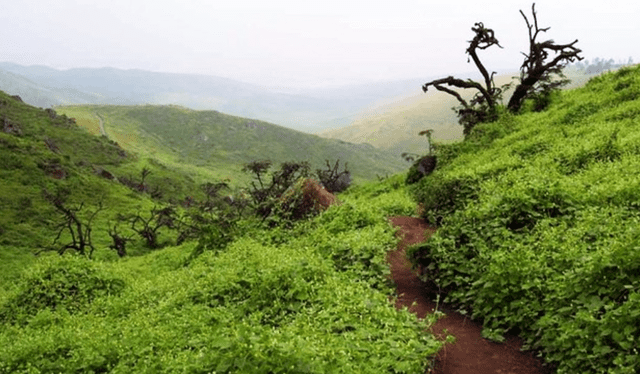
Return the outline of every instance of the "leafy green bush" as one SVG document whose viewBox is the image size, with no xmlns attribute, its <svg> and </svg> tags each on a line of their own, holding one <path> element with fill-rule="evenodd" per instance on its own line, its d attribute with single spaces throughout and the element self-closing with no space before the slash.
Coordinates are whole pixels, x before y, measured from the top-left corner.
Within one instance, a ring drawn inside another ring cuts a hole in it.
<svg viewBox="0 0 640 374">
<path fill-rule="evenodd" d="M 120 279 L 111 277 L 96 264 L 82 257 L 68 256 L 48 257 L 37 267 L 24 274 L 19 281 L 17 288 L 0 307 L 0 321 L 7 323 L 13 322 L 24 323 L 39 312 L 46 309 L 54 310 L 64 309 L 70 313 L 78 312 L 83 309 L 97 297 L 111 295 L 118 295 L 124 287 L 124 282 Z"/>
<path fill-rule="evenodd" d="M 10 323 L 0 324 L 0 373 L 57 372 L 166 373 L 262 373 L 293 372 L 318 373 L 421 373 L 426 371 L 442 344 L 427 332 L 428 325 L 407 310 L 397 310 L 389 299 L 393 292 L 388 283 L 389 270 L 384 257 L 396 244 L 395 232 L 386 219 L 386 212 L 405 212 L 414 207 L 403 186 L 401 174 L 381 183 L 372 183 L 350 189 L 341 198 L 343 205 L 333 207 L 313 219 L 298 221 L 291 226 L 270 228 L 256 219 L 238 220 L 232 240 L 225 241 L 224 250 L 216 250 L 215 240 L 210 240 L 210 248 L 196 257 L 188 258 L 197 245 L 193 242 L 103 264 L 65 256 L 55 261 L 71 261 L 73 269 L 89 266 L 100 279 L 121 279 L 126 286 L 113 293 L 93 291 L 74 310 L 65 306 L 40 309 L 24 324 Z M 12 297 L 0 295 L 0 305 L 11 305 Z"/>
<path fill-rule="evenodd" d="M 463 206 L 466 201 L 474 199 L 477 195 L 477 190 L 479 182 L 478 176 L 472 175 L 464 175 L 449 177 L 437 171 L 430 176 L 421 180 L 413 190 L 416 198 L 422 205 L 424 212 L 422 216 L 432 223 L 439 224 L 444 218 Z"/>
<path fill-rule="evenodd" d="M 408 254 L 415 266 L 424 269 L 423 279 L 434 284 L 446 294 L 446 300 L 456 304 L 484 323 L 484 337 L 502 341 L 506 332 L 519 332 L 529 348 L 538 350 L 561 373 L 633 373 L 640 367 L 639 339 L 640 313 L 640 257 L 639 163 L 640 137 L 632 115 L 640 110 L 640 101 L 618 95 L 624 91 L 631 92 L 640 86 L 640 66 L 627 71 L 609 74 L 592 80 L 585 88 L 562 93 L 544 112 L 523 114 L 510 119 L 510 129 L 497 136 L 496 124 L 478 125 L 474 144 L 455 146 L 458 155 L 432 175 L 416 185 L 415 198 L 425 205 L 427 217 L 441 215 L 441 226 L 429 242 L 408 249 Z"/>
</svg>

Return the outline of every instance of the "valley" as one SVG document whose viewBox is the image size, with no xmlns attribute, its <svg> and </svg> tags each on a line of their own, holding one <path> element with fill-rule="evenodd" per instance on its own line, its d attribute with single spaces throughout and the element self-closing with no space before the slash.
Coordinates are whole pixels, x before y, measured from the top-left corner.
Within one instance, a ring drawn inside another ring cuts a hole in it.
<svg viewBox="0 0 640 374">
<path fill-rule="evenodd" d="M 637 262 L 638 225 L 640 68 L 636 65 L 595 77 L 579 88 L 556 93 L 545 110 L 501 114 L 495 121 L 478 124 L 464 140 L 440 139 L 437 169 L 416 183 L 407 182 L 407 164 L 396 155 L 409 144 L 390 130 L 400 114 L 407 128 L 425 124 L 417 113 L 426 102 L 445 117 L 444 105 L 430 94 L 386 107 L 370 118 L 381 141 L 375 145 L 323 138 L 254 119 L 172 105 L 78 105 L 41 109 L 0 91 L 0 285 L 0 373 L 59 372 L 275 372 L 285 367 L 298 372 L 424 373 L 442 369 L 436 356 L 456 340 L 431 333 L 438 312 L 420 319 L 407 308 L 396 309 L 389 299 L 406 302 L 391 283 L 387 255 L 399 241 L 388 217 L 406 217 L 438 227 L 429 239 L 403 249 L 423 282 L 431 286 L 433 297 L 482 324 L 483 345 L 492 345 L 518 333 L 527 348 L 541 353 L 550 371 L 631 373 L 638 367 L 639 285 Z M 347 164 L 354 177 L 347 189 L 335 193 L 337 204 L 305 210 L 302 177 L 338 159 Z M 352 135 L 376 143 L 364 126 Z M 424 152 L 424 144 L 415 143 L 415 153 Z"/>
</svg>

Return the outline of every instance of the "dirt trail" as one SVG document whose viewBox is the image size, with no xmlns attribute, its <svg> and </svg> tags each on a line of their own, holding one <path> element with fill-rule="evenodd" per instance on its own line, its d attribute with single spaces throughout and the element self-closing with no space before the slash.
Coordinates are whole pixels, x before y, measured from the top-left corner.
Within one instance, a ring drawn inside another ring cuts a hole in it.
<svg viewBox="0 0 640 374">
<path fill-rule="evenodd" d="M 433 333 L 443 339 L 447 334 L 443 331 L 455 336 L 456 342 L 445 346 L 438 356 L 435 374 L 472 374 L 476 373 L 529 374 L 551 373 L 550 369 L 542 366 L 542 362 L 529 353 L 520 352 L 521 341 L 515 337 L 508 338 L 504 343 L 493 343 L 481 337 L 481 324 L 449 309 L 445 305 L 439 304 L 438 309 L 447 315 L 436 322 L 433 328 Z M 391 266 L 392 276 L 396 283 L 399 296 L 396 304 L 397 308 L 407 307 L 420 318 L 424 318 L 427 313 L 432 313 L 436 307 L 436 303 L 432 301 L 435 292 L 428 290 L 411 269 L 409 261 L 405 258 L 405 248 L 409 245 L 424 241 L 425 235 L 431 235 L 435 230 L 431 228 L 421 219 L 410 217 L 391 217 L 390 222 L 400 228 L 399 234 L 402 238 L 397 250 L 389 252 L 387 259 Z M 415 300 L 416 305 L 411 306 Z"/>
<path fill-rule="evenodd" d="M 94 112 L 94 114 L 98 117 L 99 121 L 99 126 L 100 132 L 102 136 L 108 137 L 107 133 L 106 132 L 104 127 L 104 123 L 103 119 L 99 114 Z"/>
</svg>

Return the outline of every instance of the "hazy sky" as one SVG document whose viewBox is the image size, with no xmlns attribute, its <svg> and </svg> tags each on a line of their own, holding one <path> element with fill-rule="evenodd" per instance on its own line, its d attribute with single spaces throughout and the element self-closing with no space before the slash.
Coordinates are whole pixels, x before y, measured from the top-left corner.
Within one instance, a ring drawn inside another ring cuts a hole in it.
<svg viewBox="0 0 640 374">
<path fill-rule="evenodd" d="M 45 65 L 57 68 L 100 67 L 134 68 L 156 71 L 216 75 L 265 85 L 304 86 L 422 77 L 476 70 L 468 63 L 464 52 L 473 34 L 469 29 L 478 21 L 493 29 L 504 50 L 491 48 L 480 55 L 489 69 L 517 69 L 523 60 L 519 52 L 527 50 L 528 34 L 520 9 L 530 17 L 531 2 L 518 0 L 442 0 L 223 0 L 99 0 L 4 0 L 0 12 L 0 60 L 29 65 Z M 553 39 L 559 43 L 567 43 L 576 39 L 586 58 L 600 57 L 640 61 L 640 0 L 612 0 L 605 2 L 586 0 L 543 0 L 536 3 L 539 25 L 552 28 L 539 39 Z"/>
</svg>

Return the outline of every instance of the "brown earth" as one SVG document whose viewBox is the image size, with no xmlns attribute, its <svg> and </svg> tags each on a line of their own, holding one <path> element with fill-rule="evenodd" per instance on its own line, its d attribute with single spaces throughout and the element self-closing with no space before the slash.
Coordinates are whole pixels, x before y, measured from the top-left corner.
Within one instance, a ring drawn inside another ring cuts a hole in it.
<svg viewBox="0 0 640 374">
<path fill-rule="evenodd" d="M 434 290 L 429 290 L 411 269 L 410 264 L 405 255 L 405 250 L 408 245 L 419 243 L 435 232 L 434 228 L 430 227 L 421 219 L 410 217 L 391 217 L 390 222 L 399 228 L 398 234 L 402 237 L 397 250 L 388 252 L 387 260 L 390 264 L 392 276 L 397 286 L 398 298 L 396 304 L 397 308 L 407 307 L 420 318 L 424 318 L 426 314 L 438 309 L 447 315 L 438 320 L 432 328 L 433 334 L 444 340 L 447 334 L 455 336 L 455 343 L 446 345 L 440 352 L 436 361 L 435 374 L 463 374 L 486 373 L 515 374 L 547 374 L 552 372 L 550 368 L 542 366 L 542 362 L 531 353 L 520 351 L 521 341 L 518 337 L 507 337 L 504 343 L 494 343 L 481 337 L 482 324 L 452 310 L 443 304 L 437 305 L 430 296 L 438 293 Z"/>
</svg>

